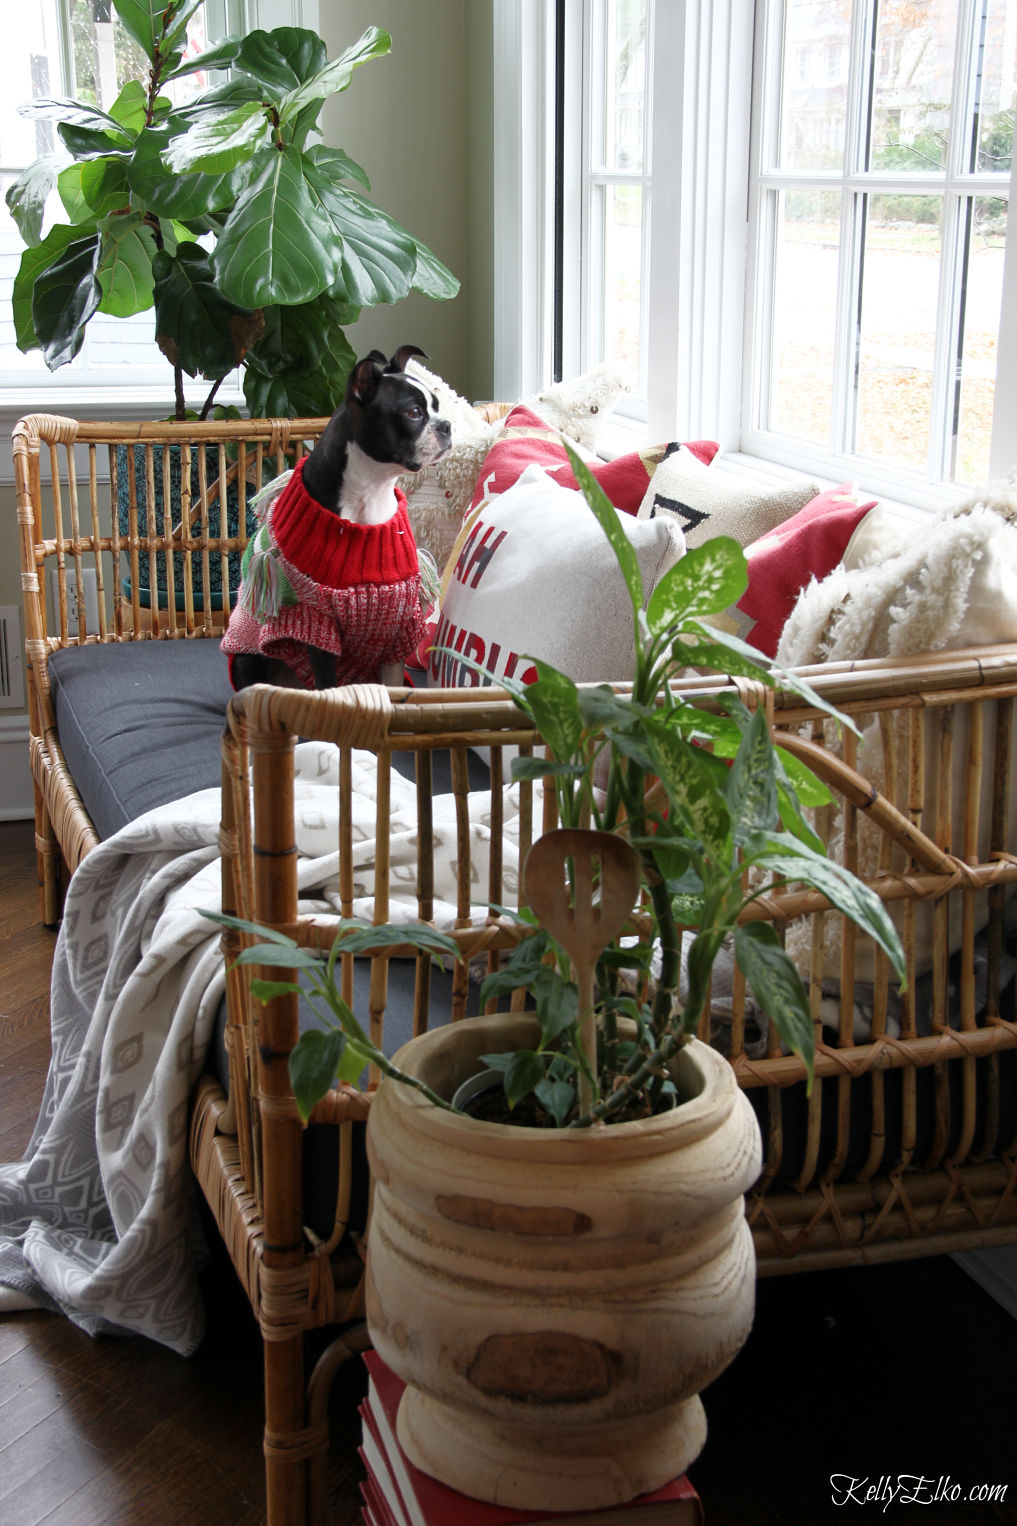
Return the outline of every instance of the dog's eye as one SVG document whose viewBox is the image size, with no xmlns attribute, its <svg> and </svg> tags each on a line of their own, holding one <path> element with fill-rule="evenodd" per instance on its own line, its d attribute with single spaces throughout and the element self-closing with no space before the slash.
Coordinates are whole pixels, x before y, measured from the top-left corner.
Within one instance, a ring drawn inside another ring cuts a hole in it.
<svg viewBox="0 0 1017 1526">
<path fill-rule="evenodd" d="M 423 417 L 423 409 L 420 405 L 412 404 L 405 411 L 407 417 L 414 420 L 418 420 Z"/>
</svg>

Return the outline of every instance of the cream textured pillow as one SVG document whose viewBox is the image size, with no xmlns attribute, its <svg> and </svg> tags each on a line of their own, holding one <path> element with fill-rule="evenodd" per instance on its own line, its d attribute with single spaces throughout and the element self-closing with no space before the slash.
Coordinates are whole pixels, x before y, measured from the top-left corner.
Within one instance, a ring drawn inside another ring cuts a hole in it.
<svg viewBox="0 0 1017 1526">
<path fill-rule="evenodd" d="M 666 457 L 655 470 L 637 514 L 641 520 L 668 514 L 678 522 L 690 550 L 719 535 L 731 536 L 744 547 L 766 535 L 820 494 L 820 487 L 811 481 L 772 488 L 753 483 L 733 474 L 726 474 L 714 464 L 708 468 L 684 445 Z"/>
<path fill-rule="evenodd" d="M 452 428 L 452 447 L 443 459 L 417 473 L 404 474 L 397 482 L 407 498 L 409 516 L 418 545 L 432 554 L 439 569 L 444 566 L 474 495 L 476 483 L 490 447 L 502 428 L 503 420 L 490 423 L 444 380 L 413 359 L 407 363 L 407 372 L 418 377 L 434 391 Z M 587 454 L 593 451 L 606 418 L 624 390 L 618 368 L 605 364 L 579 377 L 554 385 L 525 401 L 549 425 L 568 435 Z"/>
<path fill-rule="evenodd" d="M 577 682 L 624 681 L 633 677 L 635 656 L 632 610 L 626 584 L 605 534 L 581 494 L 558 485 L 540 471 L 527 473 L 505 493 L 482 503 L 469 523 L 441 604 L 434 646 L 429 658 L 428 683 L 439 687 L 479 686 L 481 677 L 459 660 L 463 657 L 483 667 L 495 682 L 508 675 L 527 680 L 533 673 L 525 658 L 537 657 L 557 667 Z M 647 598 L 663 573 L 684 555 L 684 538 L 670 518 L 640 522 L 628 514 L 617 516 L 637 553 Z"/>
</svg>

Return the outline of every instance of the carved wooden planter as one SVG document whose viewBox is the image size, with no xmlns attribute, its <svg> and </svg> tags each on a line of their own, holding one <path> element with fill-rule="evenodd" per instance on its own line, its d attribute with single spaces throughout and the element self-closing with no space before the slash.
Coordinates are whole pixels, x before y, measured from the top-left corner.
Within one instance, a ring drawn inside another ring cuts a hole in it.
<svg viewBox="0 0 1017 1526">
<path fill-rule="evenodd" d="M 696 1041 L 681 1054 L 675 1077 L 688 1101 L 662 1117 L 589 1130 L 542 1130 L 487 1123 L 445 1112 L 408 1087 L 386 1081 L 371 1105 L 367 1142 L 375 1187 L 368 1260 L 367 1322 L 377 1351 L 408 1382 L 398 1419 L 401 1444 L 417 1465 L 463 1493 L 511 1507 L 568 1511 L 608 1506 L 660 1486 L 685 1469 L 704 1445 L 707 1424 L 698 1393 L 730 1362 L 749 1332 L 754 1309 L 755 1259 L 741 1198 L 760 1173 L 761 1155 L 757 1122 L 726 1061 Z M 495 1014 L 434 1031 L 405 1045 L 397 1061 L 443 1096 L 479 1067 L 478 1055 L 533 1043 L 532 1020 L 521 1014 Z"/>
</svg>

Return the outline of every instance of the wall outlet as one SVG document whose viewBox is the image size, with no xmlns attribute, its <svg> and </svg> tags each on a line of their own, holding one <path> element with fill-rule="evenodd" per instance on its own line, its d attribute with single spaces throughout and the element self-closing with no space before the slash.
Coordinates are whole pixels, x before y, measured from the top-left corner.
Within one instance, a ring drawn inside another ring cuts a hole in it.
<svg viewBox="0 0 1017 1526">
<path fill-rule="evenodd" d="M 99 628 L 97 582 L 95 568 L 83 568 L 82 575 L 85 626 L 88 634 L 97 634 Z M 67 598 L 67 616 L 70 635 L 75 635 L 78 630 L 81 610 L 76 568 L 67 568 L 64 575 Z M 50 571 L 50 595 L 54 630 L 59 627 L 59 607 L 58 572 Z"/>
<path fill-rule="evenodd" d="M 15 605 L 0 607 L 0 708 L 22 709 L 25 705 L 24 662 L 19 608 Z"/>
</svg>

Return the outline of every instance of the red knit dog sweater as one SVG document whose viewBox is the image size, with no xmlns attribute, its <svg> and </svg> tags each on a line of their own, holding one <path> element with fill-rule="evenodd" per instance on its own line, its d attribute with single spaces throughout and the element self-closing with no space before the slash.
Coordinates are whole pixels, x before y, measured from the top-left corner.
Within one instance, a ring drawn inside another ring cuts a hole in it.
<svg viewBox="0 0 1017 1526">
<path fill-rule="evenodd" d="M 255 652 L 284 661 L 307 689 L 315 686 L 305 642 L 336 655 L 336 684 L 377 681 L 380 666 L 402 662 L 416 650 L 427 628 L 421 608 L 418 556 L 403 494 L 396 489 L 398 507 L 392 518 L 382 524 L 359 525 L 322 508 L 303 487 L 301 459 L 284 488 L 268 508 L 264 524 L 250 542 L 243 558 L 241 587 L 221 647 L 229 655 Z"/>
</svg>

